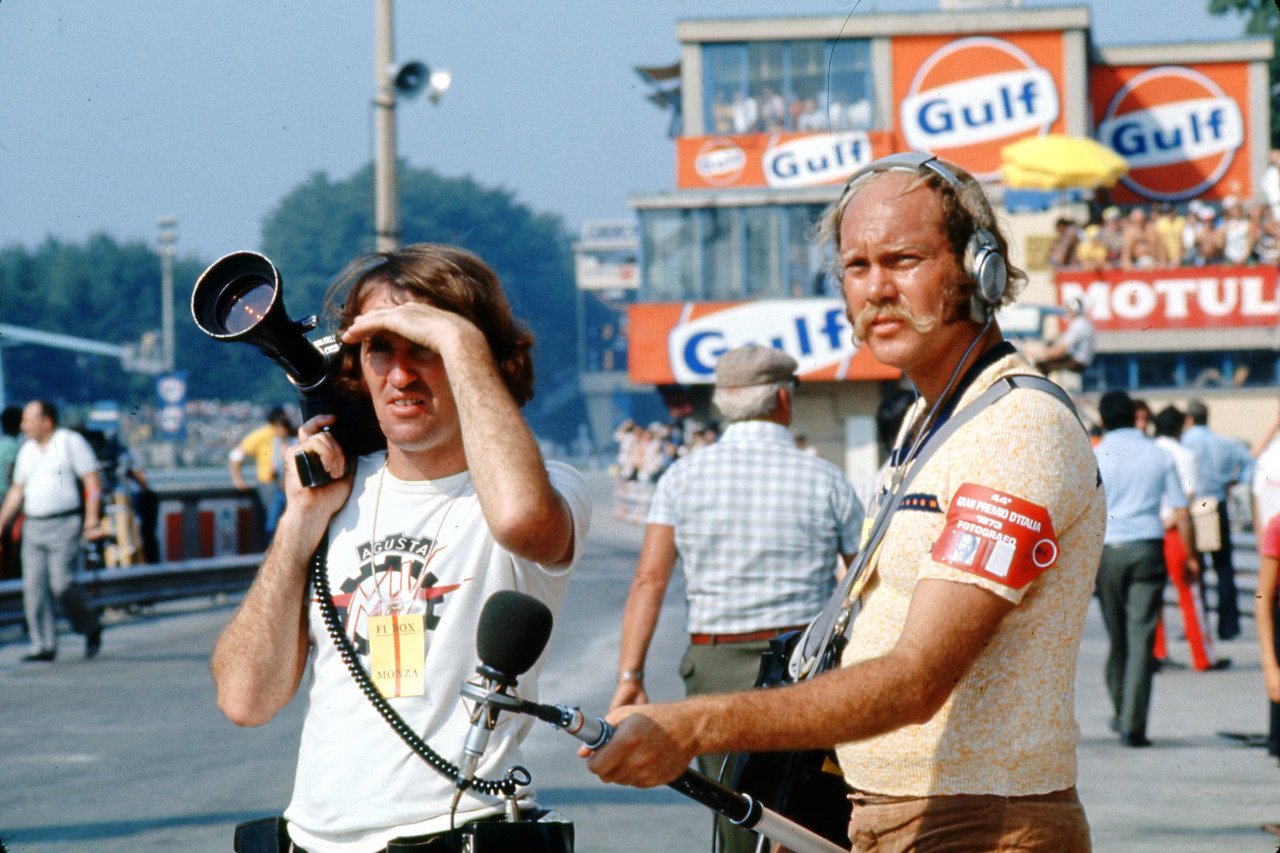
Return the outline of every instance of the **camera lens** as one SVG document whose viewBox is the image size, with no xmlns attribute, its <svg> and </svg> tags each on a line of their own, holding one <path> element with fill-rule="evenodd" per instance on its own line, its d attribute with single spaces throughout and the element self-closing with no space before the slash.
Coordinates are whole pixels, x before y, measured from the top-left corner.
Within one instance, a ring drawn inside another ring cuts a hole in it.
<svg viewBox="0 0 1280 853">
<path fill-rule="evenodd" d="M 269 280 L 259 274 L 247 274 L 230 281 L 219 296 L 215 308 L 215 316 L 227 334 L 238 334 L 249 330 L 262 320 L 270 306 L 274 295 L 274 287 Z"/>
</svg>

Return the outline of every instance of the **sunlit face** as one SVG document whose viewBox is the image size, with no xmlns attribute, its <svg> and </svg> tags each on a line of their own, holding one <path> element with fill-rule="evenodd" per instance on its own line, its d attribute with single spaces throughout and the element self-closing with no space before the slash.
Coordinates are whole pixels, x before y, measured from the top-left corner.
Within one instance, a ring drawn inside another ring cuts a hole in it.
<svg viewBox="0 0 1280 853">
<path fill-rule="evenodd" d="M 365 339 L 361 344 L 360 357 L 362 375 L 369 392 L 378 421 L 388 443 L 388 461 L 394 463 L 397 457 L 443 457 L 462 454 L 462 441 L 456 405 L 441 356 L 436 352 L 390 332 L 379 332 Z M 397 306 L 387 286 L 377 286 L 366 296 L 361 306 L 361 312 Z"/>
<path fill-rule="evenodd" d="M 841 283 L 847 311 L 857 339 L 865 342 L 879 362 L 902 369 L 916 383 L 937 370 L 950 371 L 975 334 L 964 305 L 957 304 L 957 285 L 966 278 L 943 226 L 943 210 L 935 190 L 923 185 L 907 190 L 916 177 L 913 173 L 890 171 L 876 178 L 852 198 L 845 211 L 840 228 Z"/>
</svg>

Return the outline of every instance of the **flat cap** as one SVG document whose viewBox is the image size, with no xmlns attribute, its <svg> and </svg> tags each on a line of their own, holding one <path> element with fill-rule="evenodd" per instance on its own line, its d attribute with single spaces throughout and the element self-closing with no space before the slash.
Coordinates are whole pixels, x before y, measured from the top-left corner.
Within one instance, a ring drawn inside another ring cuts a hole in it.
<svg viewBox="0 0 1280 853">
<path fill-rule="evenodd" d="M 716 387 L 727 388 L 762 385 L 792 380 L 798 367 L 796 360 L 782 351 L 770 347 L 752 344 L 727 351 L 720 356 L 715 365 Z"/>
</svg>

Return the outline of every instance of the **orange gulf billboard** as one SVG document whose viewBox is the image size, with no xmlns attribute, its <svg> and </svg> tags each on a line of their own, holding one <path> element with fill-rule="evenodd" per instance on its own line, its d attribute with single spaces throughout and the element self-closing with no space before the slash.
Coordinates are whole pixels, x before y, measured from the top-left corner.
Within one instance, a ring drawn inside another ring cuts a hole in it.
<svg viewBox="0 0 1280 853">
<path fill-rule="evenodd" d="M 1094 67 L 1091 72 L 1091 100 L 1098 140 L 1127 159 L 1131 170 L 1112 191 L 1114 201 L 1129 203 L 1151 200 L 1177 202 L 1195 197 L 1222 198 L 1228 195 L 1250 195 L 1253 184 L 1246 145 L 1248 116 L 1248 63 L 1241 62 L 1180 66 Z"/>
<path fill-rule="evenodd" d="M 895 37 L 892 42 L 894 102 L 899 104 L 899 130 L 905 148 L 929 152 L 959 165 L 981 180 L 997 180 L 1000 175 L 1000 150 L 1004 146 L 1030 136 L 1063 131 L 1064 40 L 1062 31 L 1038 31 L 957 38 L 950 36 Z"/>
<path fill-rule="evenodd" d="M 789 189 L 841 183 L 858 169 L 875 159 L 893 152 L 893 135 L 886 131 L 841 131 L 837 132 L 690 136 L 677 138 L 677 188 L 682 189 L 708 189 L 732 187 L 768 187 L 774 189 Z"/>
<path fill-rule="evenodd" d="M 789 299 L 745 302 L 661 303 L 635 304 L 628 307 L 629 346 L 628 351 L 628 374 L 632 382 L 658 384 L 708 384 L 714 381 L 714 362 L 724 351 L 750 343 L 769 345 L 786 352 L 797 360 L 802 380 L 820 381 L 897 379 L 901 372 L 877 362 L 866 347 L 855 347 L 841 299 Z"/>
</svg>

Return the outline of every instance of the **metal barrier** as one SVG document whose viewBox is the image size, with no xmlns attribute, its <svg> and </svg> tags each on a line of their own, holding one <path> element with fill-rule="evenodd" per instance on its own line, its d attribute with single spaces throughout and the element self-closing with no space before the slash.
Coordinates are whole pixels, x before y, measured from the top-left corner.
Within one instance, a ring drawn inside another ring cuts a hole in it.
<svg viewBox="0 0 1280 853">
<path fill-rule="evenodd" d="M 80 574 L 79 581 L 92 606 L 103 608 L 241 592 L 251 584 L 262 558 L 262 554 L 246 554 L 149 565 L 109 568 Z M 23 620 L 22 580 L 0 581 L 0 626 L 19 623 Z"/>
<path fill-rule="evenodd" d="M 262 558 L 263 543 L 258 522 L 261 510 L 256 491 L 236 491 L 226 469 L 176 469 L 155 472 L 151 479 L 158 502 L 157 535 L 162 563 L 124 565 L 80 573 L 78 578 L 92 605 L 103 608 L 245 591 L 251 583 Z M 0 581 L 0 626 L 23 621 L 21 578 Z"/>
</svg>

